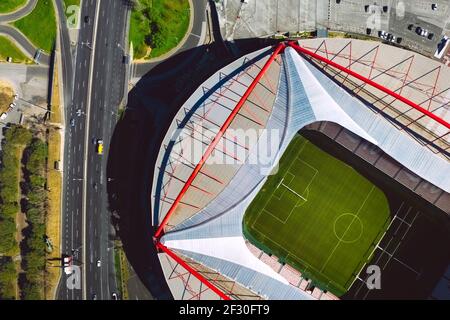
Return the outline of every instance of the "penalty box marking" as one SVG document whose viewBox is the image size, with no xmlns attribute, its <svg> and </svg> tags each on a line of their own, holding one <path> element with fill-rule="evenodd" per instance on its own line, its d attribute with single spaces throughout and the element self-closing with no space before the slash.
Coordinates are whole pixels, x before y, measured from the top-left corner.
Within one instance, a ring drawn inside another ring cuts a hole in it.
<svg viewBox="0 0 450 320">
<path fill-rule="evenodd" d="M 279 221 L 283 224 L 287 222 L 292 214 L 296 208 L 300 207 L 299 202 L 303 200 L 302 204 L 308 200 L 304 197 L 284 183 L 285 180 L 290 182 L 296 177 L 293 173 L 289 172 L 290 167 L 283 178 L 280 182 L 277 187 L 272 194 L 269 201 L 267 202 L 262 211 L 266 212 Z M 295 204 L 291 209 L 287 217 L 283 220 L 278 217 L 266 208 L 268 204 L 273 197 L 281 201 L 282 196 L 283 196 L 286 189 L 295 194 L 298 198 Z M 303 193 L 303 194 L 308 193 L 309 195 L 309 188 L 316 176 L 320 172 L 316 168 L 304 161 L 296 158 L 296 162 L 298 160 L 314 171 L 314 175 L 310 179 Z M 275 191 L 281 186 L 283 186 L 283 192 L 280 197 L 275 196 Z"/>
</svg>

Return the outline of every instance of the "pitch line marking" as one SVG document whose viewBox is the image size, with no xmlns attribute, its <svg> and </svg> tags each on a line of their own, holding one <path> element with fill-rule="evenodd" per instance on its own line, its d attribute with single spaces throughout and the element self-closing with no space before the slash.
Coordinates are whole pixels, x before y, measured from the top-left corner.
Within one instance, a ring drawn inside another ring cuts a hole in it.
<svg viewBox="0 0 450 320">
<path fill-rule="evenodd" d="M 304 200 L 305 201 L 307 201 L 307 199 L 306 199 L 295 191 L 286 185 L 284 184 L 282 184 L 283 186 L 293 193 L 298 197 Z"/>
<path fill-rule="evenodd" d="M 344 243 L 349 243 L 347 244 L 353 243 L 359 240 L 363 234 L 364 228 L 363 224 L 360 218 L 356 216 L 352 213 L 343 213 L 336 218 L 333 224 L 333 231 L 336 238 Z M 358 221 L 361 227 L 361 230 L 358 236 L 358 237 L 353 240 L 345 240 L 342 235 L 342 237 L 337 234 L 336 229 L 336 224 L 338 220 L 346 215 L 350 215 L 354 217 L 353 218 L 352 221 L 356 219 L 356 221 Z"/>
<path fill-rule="evenodd" d="M 267 205 L 271 199 L 273 195 L 273 193 L 272 193 L 270 198 L 269 196 L 266 202 L 263 207 L 263 210 L 260 210 L 257 217 L 255 219 L 253 223 L 252 222 L 252 227 L 254 226 L 256 222 L 259 218 L 260 217 L 262 212 Z M 308 140 L 305 140 L 302 144 L 300 149 L 296 155 L 296 159 L 300 155 L 303 150 L 308 143 Z M 286 172 L 289 172 L 289 170 L 291 167 L 293 163 L 291 163 L 291 164 L 287 170 Z M 285 173 L 285 175 L 283 177 L 287 175 Z M 267 183 L 267 178 L 266 181 Z"/>
<path fill-rule="evenodd" d="M 304 201 L 299 205 L 300 200 L 297 200 L 296 204 L 292 207 L 288 215 L 284 221 L 279 218 L 266 208 L 268 203 L 274 198 L 281 200 L 284 194 L 284 191 L 280 197 L 275 196 L 274 191 L 271 195 L 263 208 L 260 212 L 257 218 L 252 225 L 253 228 L 256 222 L 260 217 L 262 211 L 264 211 L 268 213 L 283 224 L 286 224 L 295 209 L 302 206 L 305 202 L 309 201 L 305 198 L 284 183 L 285 177 L 287 182 L 289 180 L 288 184 L 293 181 L 297 176 L 289 171 L 292 166 L 295 162 L 295 161 L 299 161 L 303 163 L 308 167 L 314 171 L 314 175 L 312 177 L 309 181 L 304 191 L 304 194 L 306 191 L 309 197 L 309 188 L 315 179 L 316 175 L 321 172 L 313 166 L 306 162 L 298 158 L 299 154 L 300 155 L 307 143 L 307 140 L 302 147 L 300 152 L 297 154 L 297 158 L 294 160 L 290 166 L 280 182 L 277 186 L 277 190 L 281 185 L 287 189 L 296 195 L 296 196 Z M 286 178 L 289 174 L 289 179 Z"/>
<path fill-rule="evenodd" d="M 355 218 L 353 218 L 352 222 L 348 225 L 342 236 L 344 238 L 349 229 L 353 223 L 356 217 L 358 217 L 359 214 L 361 210 L 372 193 L 375 187 L 376 186 L 372 186 L 371 190 L 370 190 L 359 209 L 358 210 L 355 215 Z M 322 267 L 320 272 L 322 273 L 324 269 L 328 263 L 334 253 L 339 245 L 340 245 L 342 241 L 341 242 L 340 238 L 338 242 L 332 251 Z"/>
<path fill-rule="evenodd" d="M 284 221 L 279 218 L 273 214 L 268 210 L 267 209 L 263 209 L 263 211 L 267 213 L 284 225 L 286 223 L 287 219 L 285 220 Z"/>
</svg>

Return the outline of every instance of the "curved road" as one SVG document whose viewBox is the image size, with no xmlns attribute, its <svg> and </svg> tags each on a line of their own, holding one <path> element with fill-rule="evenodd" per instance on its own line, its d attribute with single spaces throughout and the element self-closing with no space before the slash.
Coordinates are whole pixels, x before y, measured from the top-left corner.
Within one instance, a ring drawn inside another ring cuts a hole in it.
<svg viewBox="0 0 450 320">
<path fill-rule="evenodd" d="M 24 16 L 28 15 L 34 9 L 36 5 L 38 0 L 29 0 L 27 4 L 26 5 L 11 13 L 4 14 L 0 14 L 0 23 L 2 23 L 14 21 L 19 19 Z"/>
<path fill-rule="evenodd" d="M 20 19 L 32 12 L 35 7 L 38 0 L 29 0 L 25 6 L 14 12 L 9 14 L 0 15 L 0 35 L 5 35 L 14 40 L 15 42 L 20 48 L 23 51 L 29 56 L 33 58 L 37 50 L 37 49 L 29 40 L 26 36 L 17 29 L 7 23 Z M 50 61 L 50 56 L 46 54 L 42 53 L 39 63 L 48 66 Z"/>
</svg>

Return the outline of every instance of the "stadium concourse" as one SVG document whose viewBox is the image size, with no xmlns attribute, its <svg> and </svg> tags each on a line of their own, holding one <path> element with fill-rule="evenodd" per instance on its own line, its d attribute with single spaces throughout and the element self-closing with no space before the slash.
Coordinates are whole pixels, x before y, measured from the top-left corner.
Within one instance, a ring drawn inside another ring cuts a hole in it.
<svg viewBox="0 0 450 320">
<path fill-rule="evenodd" d="M 376 42 L 344 39 L 311 39 L 284 43 L 257 51 L 240 58 L 213 75 L 198 88 L 180 109 L 173 121 L 162 144 L 155 169 L 152 190 L 152 206 L 153 224 L 158 227 L 154 238 L 168 283 L 175 299 L 337 299 L 331 293 L 311 285 L 309 279 L 303 278 L 300 272 L 268 255 L 249 243 L 243 236 L 243 215 L 277 165 L 279 159 L 299 130 L 316 122 L 333 122 L 376 146 L 389 156 L 447 196 L 450 191 L 450 129 L 448 107 L 450 70 L 439 63 L 409 51 Z"/>
</svg>

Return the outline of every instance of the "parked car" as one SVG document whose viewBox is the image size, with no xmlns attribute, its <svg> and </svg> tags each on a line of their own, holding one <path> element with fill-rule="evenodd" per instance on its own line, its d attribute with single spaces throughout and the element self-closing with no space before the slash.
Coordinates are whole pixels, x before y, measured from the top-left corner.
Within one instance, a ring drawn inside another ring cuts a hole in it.
<svg viewBox="0 0 450 320">
<path fill-rule="evenodd" d="M 419 26 L 415 30 L 417 34 L 423 37 L 427 37 L 429 36 L 429 32 L 428 30 L 423 28 Z"/>
<path fill-rule="evenodd" d="M 36 53 L 35 54 L 33 60 L 34 58 L 35 63 L 39 64 L 40 63 L 40 59 L 42 54 L 42 50 L 41 49 L 37 49 Z"/>
<path fill-rule="evenodd" d="M 379 30 L 381 31 L 378 31 L 378 36 L 382 39 L 387 40 L 387 38 L 389 34 L 389 33 L 383 30 Z"/>
</svg>

